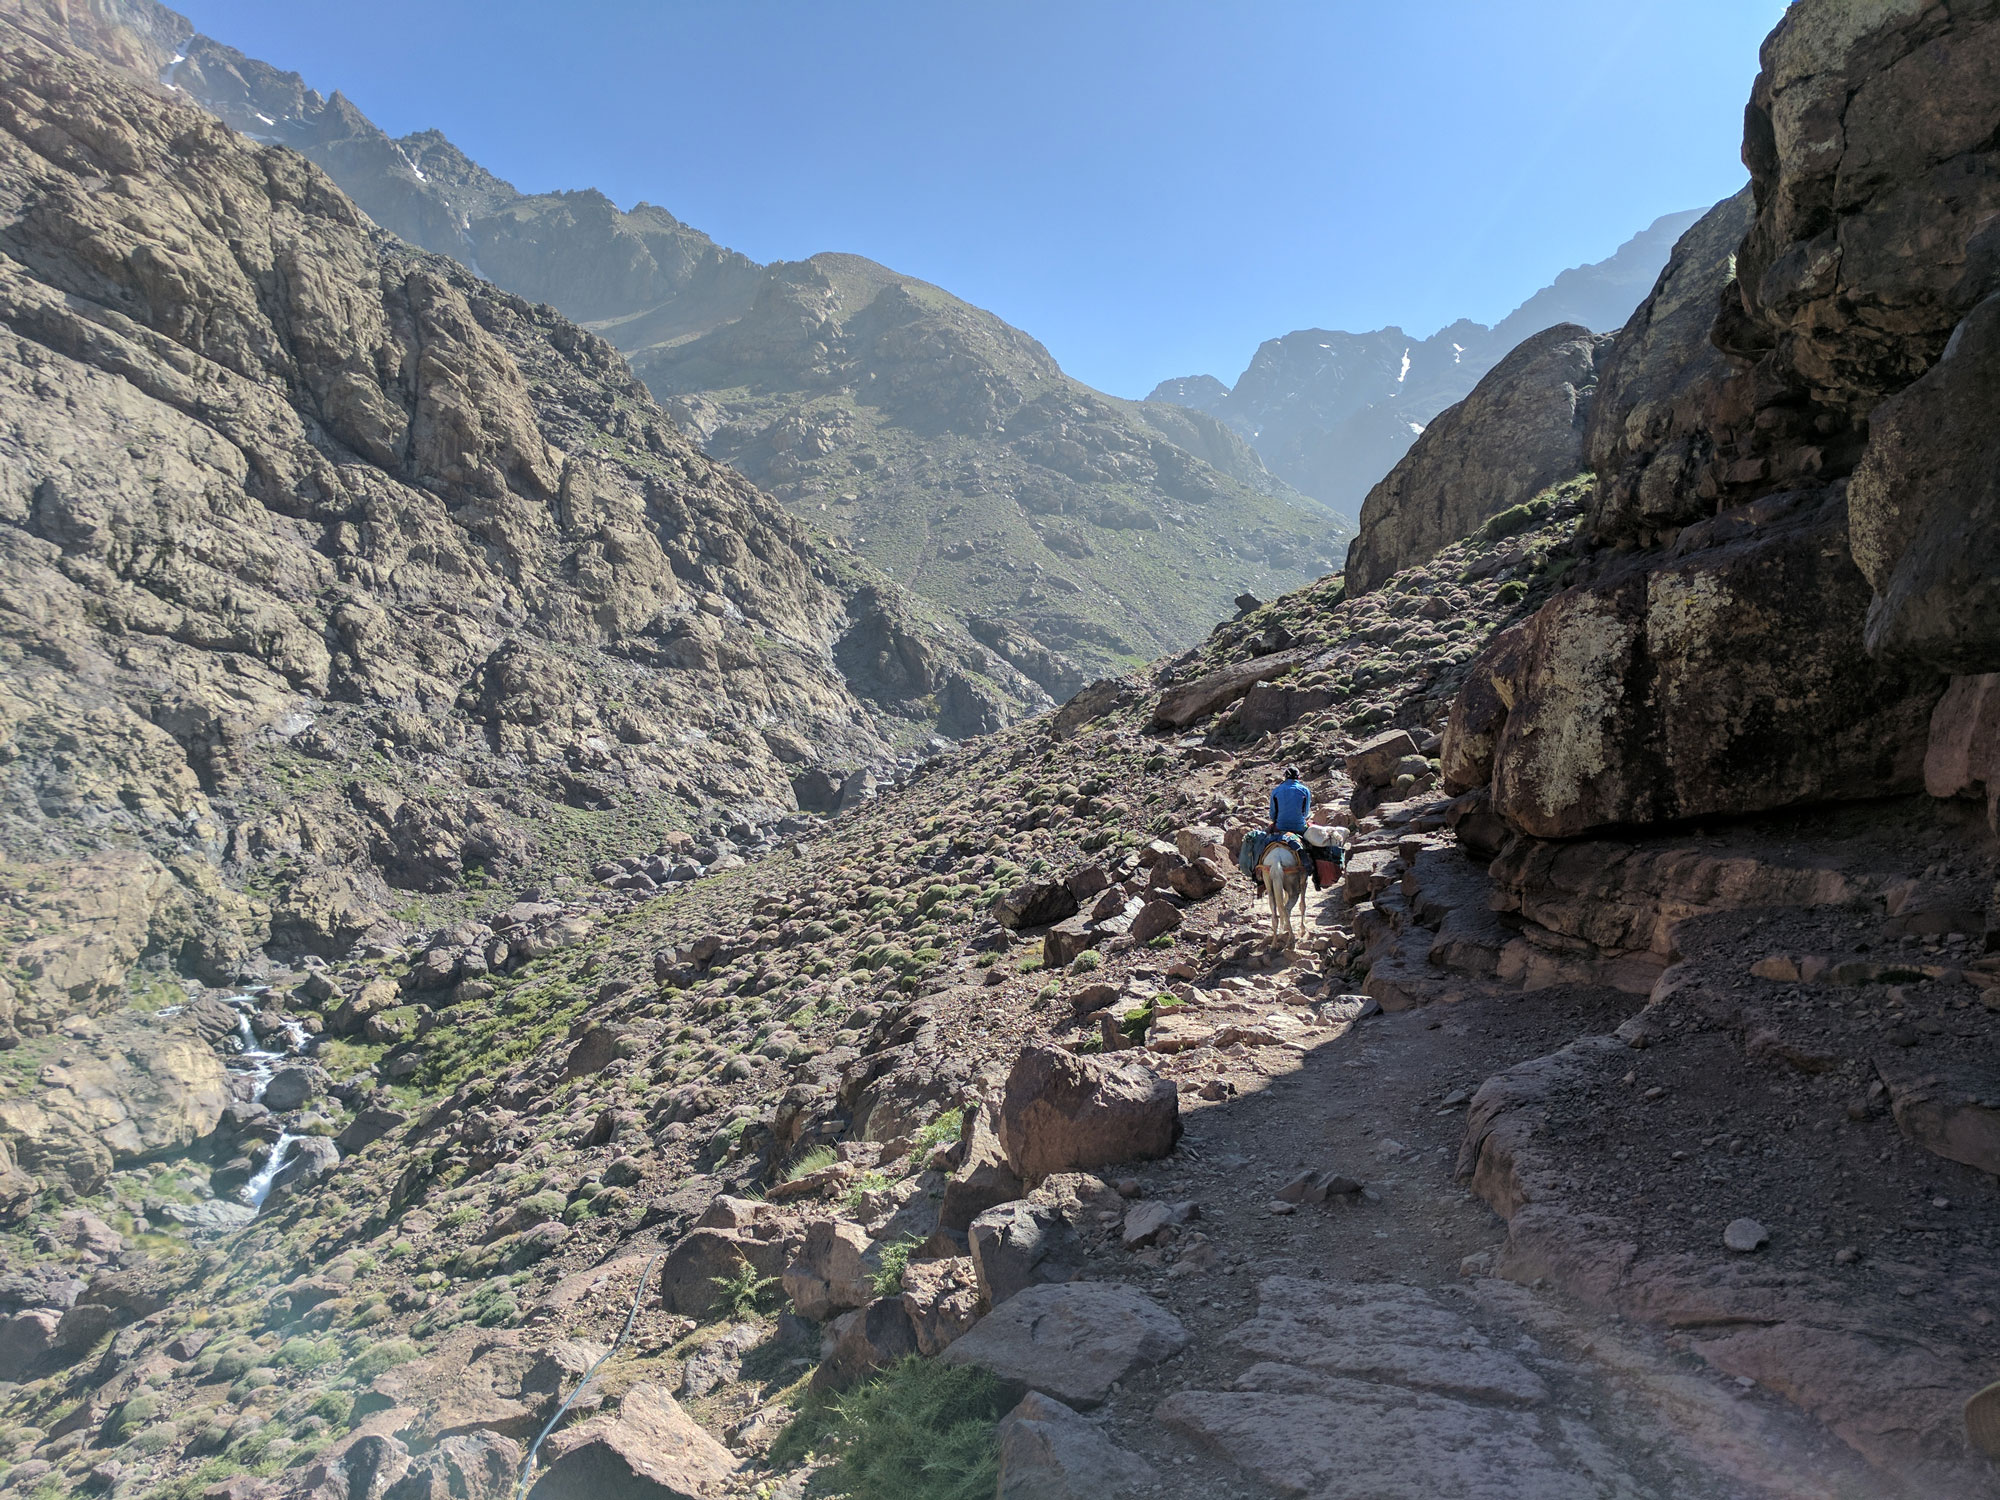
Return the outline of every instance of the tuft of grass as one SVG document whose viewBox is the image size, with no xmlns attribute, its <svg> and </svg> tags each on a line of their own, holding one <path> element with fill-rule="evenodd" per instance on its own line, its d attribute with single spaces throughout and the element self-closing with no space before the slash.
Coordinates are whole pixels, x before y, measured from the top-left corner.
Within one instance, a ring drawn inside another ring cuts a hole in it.
<svg viewBox="0 0 2000 1500">
<path fill-rule="evenodd" d="M 913 1140 L 911 1155 L 920 1165 L 938 1145 L 958 1139 L 963 1129 L 963 1110 L 955 1107 L 944 1112 L 918 1131 Z"/>
<path fill-rule="evenodd" d="M 1103 956 L 1094 949 L 1086 949 L 1075 957 L 1070 964 L 1070 972 L 1079 974 L 1094 971 L 1102 966 Z"/>
<path fill-rule="evenodd" d="M 793 1467 L 815 1453 L 835 1460 L 825 1472 L 825 1488 L 850 1500 L 987 1500 L 995 1490 L 999 1473 L 994 1427 L 1008 1405 L 1005 1388 L 992 1374 L 974 1367 L 947 1367 L 912 1355 L 846 1395 L 827 1400 L 810 1398 L 770 1451 L 773 1467 Z"/>
<path fill-rule="evenodd" d="M 831 1146 L 819 1146 L 801 1155 L 787 1170 L 784 1181 L 792 1182 L 833 1165 L 837 1159 L 837 1154 Z"/>
</svg>

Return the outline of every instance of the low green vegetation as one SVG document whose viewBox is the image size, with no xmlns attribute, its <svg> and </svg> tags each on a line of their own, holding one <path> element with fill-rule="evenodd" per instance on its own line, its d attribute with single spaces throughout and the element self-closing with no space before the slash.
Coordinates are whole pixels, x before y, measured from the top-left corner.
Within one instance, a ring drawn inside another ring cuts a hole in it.
<svg viewBox="0 0 2000 1500">
<path fill-rule="evenodd" d="M 771 1289 L 778 1284 L 779 1278 L 760 1275 L 747 1261 L 742 1261 L 733 1274 L 711 1278 L 717 1290 L 716 1310 L 723 1316 L 734 1319 L 748 1318 L 764 1310 L 769 1302 Z"/>
<path fill-rule="evenodd" d="M 785 1173 L 785 1182 L 793 1182 L 833 1165 L 838 1158 L 832 1146 L 820 1146 L 806 1152 L 794 1161 Z"/>
<path fill-rule="evenodd" d="M 913 1236 L 901 1239 L 883 1248 L 880 1255 L 878 1267 L 870 1273 L 871 1284 L 878 1298 L 900 1294 L 902 1288 L 904 1275 L 913 1252 L 922 1242 Z"/>
<path fill-rule="evenodd" d="M 912 1355 L 852 1392 L 829 1400 L 809 1399 L 772 1449 L 770 1460 L 777 1467 L 792 1467 L 814 1454 L 834 1459 L 824 1473 L 825 1491 L 853 1500 L 988 1500 L 997 1485 L 998 1460 L 993 1428 L 1008 1405 L 1006 1388 L 990 1373 L 971 1367 L 948 1367 Z"/>
</svg>

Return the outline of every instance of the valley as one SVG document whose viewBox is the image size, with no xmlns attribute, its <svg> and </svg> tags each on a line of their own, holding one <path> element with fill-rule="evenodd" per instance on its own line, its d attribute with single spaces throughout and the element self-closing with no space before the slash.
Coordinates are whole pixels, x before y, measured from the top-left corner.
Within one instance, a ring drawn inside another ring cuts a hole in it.
<svg viewBox="0 0 2000 1500">
<path fill-rule="evenodd" d="M 1266 472 L 1233 419 L 1084 390 L 1019 329 L 855 256 L 758 267 L 655 210 L 513 192 L 430 135 L 401 140 L 139 0 L 8 0 L 0 12 L 0 1494 L 31 1500 L 744 1500 L 1149 1497 L 1969 1500 L 2000 1495 L 2000 694 L 1994 491 L 2000 8 L 1799 0 L 1765 43 L 1744 120 L 1750 187 L 1679 223 L 1626 319 L 1598 329 L 1591 287 L 1471 372 L 1360 496 L 1352 548 L 1298 545 L 1309 500 Z M 1290 766 L 1343 859 L 1285 942 L 1238 860 Z"/>
</svg>

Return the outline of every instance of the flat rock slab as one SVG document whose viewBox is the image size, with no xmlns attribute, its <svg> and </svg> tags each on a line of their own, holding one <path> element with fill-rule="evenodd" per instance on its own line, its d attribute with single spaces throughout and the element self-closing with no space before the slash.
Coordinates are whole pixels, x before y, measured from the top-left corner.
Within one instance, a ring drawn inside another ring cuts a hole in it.
<svg viewBox="0 0 2000 1500">
<path fill-rule="evenodd" d="M 1095 1407 L 1106 1399 L 1113 1384 L 1180 1351 L 1189 1341 L 1187 1330 L 1165 1306 L 1129 1287 L 1112 1283 L 1076 1282 L 1030 1286 L 999 1306 L 942 1354 L 946 1364 L 979 1366 L 1006 1380 L 1080 1408 Z"/>
<path fill-rule="evenodd" d="M 597 1417 L 552 1436 L 544 1448 L 545 1469 L 529 1493 L 530 1500 L 709 1500 L 723 1493 L 738 1465 L 732 1455 L 689 1418 L 664 1388 L 643 1383 L 626 1392 L 617 1414 Z"/>
<path fill-rule="evenodd" d="M 1231 1342 L 1248 1353 L 1323 1373 L 1385 1382 L 1483 1401 L 1528 1406 L 1542 1403 L 1549 1394 L 1543 1380 L 1512 1355 L 1496 1349 L 1465 1317 L 1420 1289 L 1395 1283 L 1342 1283 L 1273 1276 L 1260 1283 L 1258 1315 L 1232 1333 Z"/>
<path fill-rule="evenodd" d="M 1179 1392 L 1156 1407 L 1155 1420 L 1225 1457 L 1281 1494 L 1320 1500 L 1589 1500 L 1636 1492 L 1609 1454 L 1572 1424 L 1563 1428 L 1535 1413 L 1482 1406 L 1398 1387 L 1257 1366 L 1238 1383 L 1285 1384 L 1299 1388 Z"/>
</svg>

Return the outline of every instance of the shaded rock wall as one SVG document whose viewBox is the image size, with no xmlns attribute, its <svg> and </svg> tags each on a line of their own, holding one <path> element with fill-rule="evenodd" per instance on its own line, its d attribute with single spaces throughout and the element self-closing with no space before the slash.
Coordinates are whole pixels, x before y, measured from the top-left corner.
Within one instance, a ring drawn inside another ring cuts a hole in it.
<svg viewBox="0 0 2000 1500">
<path fill-rule="evenodd" d="M 1991 417 L 2000 236 L 2000 163 L 1990 125 L 2000 107 L 2000 6 L 1860 6 L 1803 0 L 1768 38 L 1745 126 L 1754 208 L 1732 263 L 1727 240 L 1748 209 L 1739 195 L 1692 229 L 1605 364 L 1588 450 L 1600 484 L 1588 539 L 1620 548 L 1584 560 L 1575 589 L 1550 601 L 1520 641 L 1497 643 L 1466 689 L 1444 759 L 1461 781 L 1492 763 L 1494 806 L 1521 832 L 1543 835 L 1908 790 L 1930 751 L 1933 788 L 1982 797 L 1992 752 L 1969 685 L 1932 719 L 1948 673 L 1974 675 L 1999 668 Z"/>
</svg>

